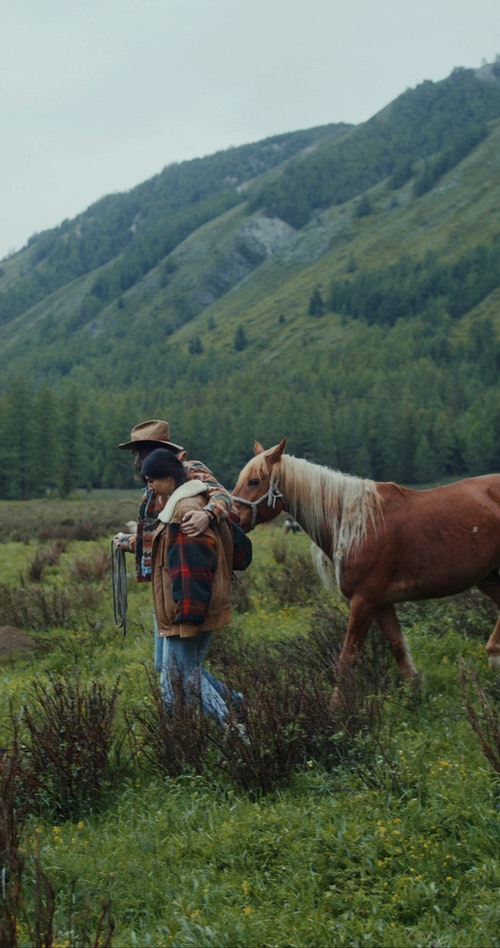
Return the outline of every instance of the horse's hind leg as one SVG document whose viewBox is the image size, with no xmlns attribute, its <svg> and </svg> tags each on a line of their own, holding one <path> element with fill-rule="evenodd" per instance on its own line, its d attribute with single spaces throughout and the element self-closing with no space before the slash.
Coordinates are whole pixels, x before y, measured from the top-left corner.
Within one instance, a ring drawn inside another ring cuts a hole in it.
<svg viewBox="0 0 500 948">
<path fill-rule="evenodd" d="M 383 637 L 389 644 L 392 652 L 401 674 L 406 677 L 413 677 L 418 674 L 417 670 L 413 662 L 407 642 L 401 630 L 400 623 L 393 606 L 389 605 L 378 610 L 374 616 Z"/>
<path fill-rule="evenodd" d="M 500 668 L 500 616 L 497 621 L 492 634 L 486 646 L 486 650 L 490 667 Z M 500 579 L 497 569 L 484 580 L 476 585 L 480 590 L 492 599 L 500 610 Z"/>
</svg>

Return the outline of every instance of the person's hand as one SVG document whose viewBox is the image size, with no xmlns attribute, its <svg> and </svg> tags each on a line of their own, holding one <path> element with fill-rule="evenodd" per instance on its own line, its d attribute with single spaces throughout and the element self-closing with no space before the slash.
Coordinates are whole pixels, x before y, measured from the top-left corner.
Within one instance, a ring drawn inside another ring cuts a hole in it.
<svg viewBox="0 0 500 948">
<path fill-rule="evenodd" d="M 126 551 L 128 550 L 128 546 L 130 535 L 120 532 L 113 537 L 113 543 L 115 549 L 122 549 Z"/>
<path fill-rule="evenodd" d="M 193 511 L 186 512 L 183 518 L 181 525 L 181 531 L 190 536 L 198 536 L 204 533 L 207 529 L 211 521 L 209 513 L 204 510 Z"/>
</svg>

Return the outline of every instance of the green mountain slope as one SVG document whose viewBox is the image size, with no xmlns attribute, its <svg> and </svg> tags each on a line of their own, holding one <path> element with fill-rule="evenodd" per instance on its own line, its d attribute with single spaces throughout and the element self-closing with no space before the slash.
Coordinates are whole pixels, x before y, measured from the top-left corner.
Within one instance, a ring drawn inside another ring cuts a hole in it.
<svg viewBox="0 0 500 948">
<path fill-rule="evenodd" d="M 0 284 L 0 364 L 3 392 L 0 398 L 0 474 L 3 496 L 27 495 L 62 485 L 123 486 L 131 479 L 125 459 L 116 457 L 115 443 L 142 417 L 169 417 L 174 437 L 208 462 L 229 485 L 249 453 L 255 436 L 267 444 L 287 435 L 291 452 L 374 478 L 417 482 L 500 467 L 498 302 L 500 294 L 500 89 L 492 66 L 486 82 L 468 70 L 456 70 L 444 83 L 427 83 L 406 92 L 366 124 L 357 127 L 333 126 L 292 134 L 173 167 L 128 194 L 109 196 L 77 219 L 32 239 L 26 249 L 3 263 Z M 10 481 L 9 470 L 24 465 L 23 448 L 38 437 L 40 462 L 36 475 L 27 471 L 20 487 Z"/>
</svg>

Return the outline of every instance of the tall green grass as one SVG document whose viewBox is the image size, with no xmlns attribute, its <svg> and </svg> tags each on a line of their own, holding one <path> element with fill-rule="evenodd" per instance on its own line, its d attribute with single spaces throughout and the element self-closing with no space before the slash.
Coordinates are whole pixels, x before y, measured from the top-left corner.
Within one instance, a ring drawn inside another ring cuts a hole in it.
<svg viewBox="0 0 500 948">
<path fill-rule="evenodd" d="M 209 657 L 213 668 L 233 686 L 244 687 L 252 711 L 248 720 L 250 746 L 226 746 L 209 727 L 197 761 L 175 776 L 143 766 L 141 717 L 155 721 L 151 591 L 130 578 L 128 635 L 114 627 L 110 577 L 88 566 L 109 550 L 109 535 L 90 541 L 72 539 L 38 582 L 8 581 L 20 598 L 45 594 L 46 623 L 23 628 L 37 641 L 36 651 L 3 661 L 0 667 L 0 743 L 9 747 L 15 720 L 22 750 L 31 738 L 21 709 L 52 684 L 68 681 L 67 695 L 96 691 L 112 696 L 115 742 L 106 765 L 106 793 L 64 821 L 41 800 L 23 810 L 18 849 L 24 861 L 24 908 L 16 919 L 17 944 L 33 945 L 34 919 L 40 916 L 40 871 L 50 882 L 54 895 L 53 923 L 46 944 L 219 948 L 267 946 L 427 946 L 475 948 L 500 945 L 499 869 L 500 813 L 499 780 L 468 717 L 463 687 L 463 670 L 480 686 L 494 724 L 500 698 L 497 680 L 487 667 L 484 645 L 493 625 L 492 612 L 476 594 L 401 609 L 416 664 L 424 676 L 420 690 L 404 687 L 376 638 L 366 648 L 370 664 L 362 684 L 363 706 L 353 706 L 357 720 L 336 720 L 328 732 L 320 704 L 346 619 L 345 604 L 326 595 L 309 568 L 309 540 L 303 535 L 283 535 L 279 525 L 254 531 L 254 563 L 235 589 L 236 612 L 230 629 L 217 634 Z M 236 779 L 238 759 L 268 746 L 282 753 L 276 734 L 256 729 L 262 702 L 275 729 L 283 724 L 286 703 L 300 692 L 300 681 L 289 678 L 289 669 L 302 669 L 302 682 L 319 679 L 317 719 L 322 741 L 303 731 L 304 746 L 283 779 L 248 788 Z M 0 569 L 14 552 L 17 571 L 25 576 L 37 544 L 29 543 L 23 552 L 14 541 L 0 545 Z M 71 603 L 64 624 L 50 624 L 50 596 L 57 592 Z M 108 905 L 114 932 L 101 922 Z M 484 706 L 475 704 L 480 725 Z"/>
</svg>

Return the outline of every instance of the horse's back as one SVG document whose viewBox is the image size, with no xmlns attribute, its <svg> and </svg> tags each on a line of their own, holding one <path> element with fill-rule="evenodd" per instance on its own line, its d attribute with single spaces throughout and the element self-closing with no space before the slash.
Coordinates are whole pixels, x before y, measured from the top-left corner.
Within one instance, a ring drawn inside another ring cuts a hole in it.
<svg viewBox="0 0 500 948">
<path fill-rule="evenodd" d="M 409 509 L 413 507 L 418 510 L 431 509 L 447 511 L 450 506 L 464 506 L 468 509 L 474 509 L 477 505 L 490 504 L 493 511 L 498 507 L 500 512 L 500 474 L 493 473 L 463 479 L 446 484 L 426 489 L 417 489 L 407 488 L 392 482 L 381 482 L 377 484 L 378 490 L 384 501 L 384 507 L 393 506 Z"/>
</svg>

